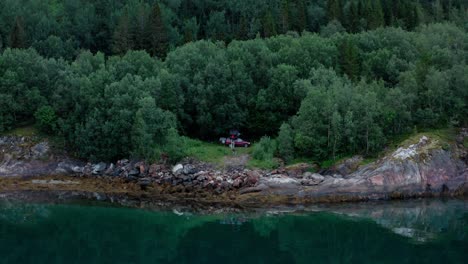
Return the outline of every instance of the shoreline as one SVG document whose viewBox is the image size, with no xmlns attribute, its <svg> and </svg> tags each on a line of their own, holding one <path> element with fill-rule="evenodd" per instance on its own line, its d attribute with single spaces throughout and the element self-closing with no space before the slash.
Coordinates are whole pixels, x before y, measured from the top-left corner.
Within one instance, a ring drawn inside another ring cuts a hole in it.
<svg viewBox="0 0 468 264">
<path fill-rule="evenodd" d="M 446 192 L 405 191 L 386 193 L 382 192 L 366 193 L 315 193 L 311 192 L 307 193 L 301 192 L 294 194 L 287 194 L 284 190 L 262 191 L 242 194 L 238 191 L 229 191 L 218 195 L 212 191 L 204 190 L 198 190 L 194 192 L 178 192 L 174 186 L 149 186 L 146 190 L 142 190 L 137 184 L 119 179 L 60 176 L 62 177 L 53 176 L 45 177 L 36 177 L 18 178 L 14 177 L 1 179 L 0 184 L 0 199 L 15 200 L 30 202 L 41 202 L 64 203 L 76 201 L 85 202 L 103 202 L 125 207 L 138 208 L 163 208 L 170 209 L 178 206 L 196 208 L 241 209 L 263 209 L 280 206 L 300 206 L 345 204 L 365 202 L 381 202 L 402 201 L 432 198 L 466 199 L 468 195 L 468 188 L 465 184 L 454 190 Z"/>
</svg>

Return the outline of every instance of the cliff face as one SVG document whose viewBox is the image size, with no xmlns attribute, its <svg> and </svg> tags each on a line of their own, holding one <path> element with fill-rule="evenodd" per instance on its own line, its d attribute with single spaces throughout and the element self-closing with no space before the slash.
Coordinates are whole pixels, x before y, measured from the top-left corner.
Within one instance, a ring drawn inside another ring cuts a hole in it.
<svg viewBox="0 0 468 264">
<path fill-rule="evenodd" d="M 422 196 L 457 195 L 463 195 L 467 193 L 468 167 L 466 161 L 466 150 L 463 143 L 448 145 L 434 138 L 422 136 L 417 143 L 405 147 L 401 147 L 377 161 L 364 166 L 355 166 L 354 171 L 344 175 L 338 174 L 343 171 L 349 171 L 344 164 L 349 163 L 352 168 L 354 165 L 353 160 L 360 160 L 355 157 L 336 166 L 335 170 L 329 171 L 324 175 L 307 173 L 293 178 L 283 175 L 275 175 L 269 178 L 263 178 L 261 191 L 265 193 L 289 195 L 294 195 L 307 199 L 353 200 L 415 197 Z"/>
<path fill-rule="evenodd" d="M 350 178 L 362 178 L 366 180 L 370 186 L 377 190 L 384 191 L 396 191 L 410 189 L 414 191 L 433 191 L 438 192 L 456 189 L 465 183 L 468 175 L 465 164 L 459 159 L 455 155 L 452 151 L 443 149 L 426 137 L 422 137 L 418 143 L 405 148 L 400 148 L 391 155 L 376 163 L 365 167 L 348 176 Z"/>
</svg>

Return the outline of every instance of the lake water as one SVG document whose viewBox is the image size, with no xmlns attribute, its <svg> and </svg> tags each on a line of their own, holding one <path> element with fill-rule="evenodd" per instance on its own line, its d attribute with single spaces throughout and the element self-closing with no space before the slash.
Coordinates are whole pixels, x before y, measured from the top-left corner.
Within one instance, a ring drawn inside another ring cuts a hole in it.
<svg viewBox="0 0 468 264">
<path fill-rule="evenodd" d="M 84 205 L 67 205 L 27 204 L 14 202 L 0 201 L 0 263 L 223 263 L 400 263 L 468 263 L 468 203 L 462 200 L 420 200 L 411 202 L 342 205 L 329 207 L 286 208 L 239 213 L 192 213 L 179 211 L 160 211 Z"/>
</svg>

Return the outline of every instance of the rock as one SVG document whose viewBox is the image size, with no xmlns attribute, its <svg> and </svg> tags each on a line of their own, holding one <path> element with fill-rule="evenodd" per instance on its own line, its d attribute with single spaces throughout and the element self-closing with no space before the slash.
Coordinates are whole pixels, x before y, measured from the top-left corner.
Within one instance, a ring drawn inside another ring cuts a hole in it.
<svg viewBox="0 0 468 264">
<path fill-rule="evenodd" d="M 257 192 L 261 192 L 269 189 L 269 187 L 267 185 L 263 184 L 259 184 L 258 186 L 254 187 L 248 187 L 240 190 L 239 192 L 241 195 L 244 194 L 252 193 Z"/>
<path fill-rule="evenodd" d="M 303 163 L 298 163 L 300 164 L 296 164 L 288 166 L 285 169 L 287 175 L 291 177 L 299 178 L 305 173 L 310 170 L 314 170 L 317 169 L 317 165 L 313 164 Z"/>
<path fill-rule="evenodd" d="M 269 183 L 282 184 L 298 184 L 298 181 L 295 179 L 284 175 L 278 174 L 277 175 L 273 175 L 267 178 L 263 178 L 262 180 Z"/>
<path fill-rule="evenodd" d="M 50 148 L 48 142 L 40 142 L 31 148 L 32 156 L 34 159 L 38 159 L 45 158 Z"/>
<path fill-rule="evenodd" d="M 240 188 L 242 184 L 242 180 L 239 178 L 238 178 L 234 180 L 232 186 L 235 188 Z"/>
<path fill-rule="evenodd" d="M 141 175 L 146 174 L 146 167 L 144 162 L 140 162 L 135 164 L 135 169 L 137 169 Z"/>
<path fill-rule="evenodd" d="M 137 184 L 140 186 L 141 190 L 146 190 L 148 186 L 149 186 L 153 183 L 152 182 L 150 178 L 142 178 L 138 180 Z"/>
<path fill-rule="evenodd" d="M 113 163 L 111 163 L 104 173 L 104 175 L 114 176 L 112 175 L 114 175 L 114 171 L 115 167 Z"/>
<path fill-rule="evenodd" d="M 73 169 L 75 166 L 75 165 L 66 161 L 63 161 L 58 164 L 56 170 L 54 171 L 58 174 L 66 174 L 75 172 L 73 170 Z"/>
<path fill-rule="evenodd" d="M 162 171 L 163 169 L 161 165 L 157 164 L 152 164 L 149 168 L 148 172 L 149 176 L 154 177 L 158 176 L 158 173 Z"/>
<path fill-rule="evenodd" d="M 348 175 L 352 173 L 358 169 L 362 162 L 364 160 L 362 156 L 358 155 L 357 155 L 347 159 L 346 159 L 339 164 L 335 166 L 335 172 L 342 175 Z"/>
<path fill-rule="evenodd" d="M 245 182 L 247 186 L 252 186 L 256 185 L 259 181 L 260 177 L 260 173 L 256 171 L 251 171 L 247 172 L 247 177 L 245 178 Z"/>
<path fill-rule="evenodd" d="M 179 173 L 183 170 L 184 166 L 182 164 L 178 164 L 176 165 L 172 168 L 172 172 L 173 174 L 177 174 Z"/>
<path fill-rule="evenodd" d="M 92 174 L 95 175 L 101 175 L 105 170 L 107 166 L 106 163 L 102 162 L 99 163 L 92 166 Z"/>
<path fill-rule="evenodd" d="M 321 175 L 316 173 L 307 172 L 303 174 L 303 179 L 299 182 L 303 185 L 309 186 L 316 185 L 317 185 L 324 181 L 325 177 Z"/>
<path fill-rule="evenodd" d="M 188 175 L 194 174 L 197 173 L 197 169 L 195 168 L 196 167 L 190 164 L 185 164 L 187 165 L 183 166 L 183 174 Z"/>
<path fill-rule="evenodd" d="M 80 166 L 74 166 L 71 168 L 73 173 L 83 173 L 84 169 L 84 167 Z"/>
<path fill-rule="evenodd" d="M 131 169 L 133 170 L 129 171 L 128 175 L 134 177 L 138 176 L 140 175 L 140 171 L 137 169 Z"/>
</svg>

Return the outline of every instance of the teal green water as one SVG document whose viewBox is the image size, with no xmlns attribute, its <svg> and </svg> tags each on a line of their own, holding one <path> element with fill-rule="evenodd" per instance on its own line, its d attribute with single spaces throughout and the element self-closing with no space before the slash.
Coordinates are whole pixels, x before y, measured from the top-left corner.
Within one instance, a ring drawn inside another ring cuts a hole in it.
<svg viewBox="0 0 468 264">
<path fill-rule="evenodd" d="M 341 206 L 323 209 L 319 212 L 310 212 L 306 209 L 290 212 L 267 211 L 238 214 L 219 214 L 203 215 L 121 208 L 75 205 L 39 205 L 15 203 L 0 201 L 0 263 L 237 263 L 445 263 L 468 263 L 468 210 L 465 201 L 436 201 L 389 203 L 373 205 L 366 204 Z"/>
</svg>

